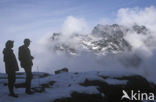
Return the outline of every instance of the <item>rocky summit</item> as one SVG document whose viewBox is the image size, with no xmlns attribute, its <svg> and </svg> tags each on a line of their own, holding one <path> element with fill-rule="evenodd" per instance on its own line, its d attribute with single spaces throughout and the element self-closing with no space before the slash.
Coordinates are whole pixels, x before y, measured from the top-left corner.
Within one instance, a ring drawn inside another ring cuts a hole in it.
<svg viewBox="0 0 156 102">
<path fill-rule="evenodd" d="M 109 53 L 113 54 L 125 52 L 133 50 L 131 45 L 125 38 L 126 34 L 130 33 L 129 32 L 133 33 L 146 35 L 150 33 L 150 31 L 144 26 L 134 25 L 130 27 L 128 27 L 121 25 L 116 24 L 110 25 L 103 25 L 97 24 L 93 29 L 90 34 L 72 34 L 64 39 L 63 33 L 54 33 L 51 38 L 51 43 L 55 45 L 53 46 L 55 50 L 56 51 L 62 51 L 71 54 L 77 54 L 81 52 L 82 50 L 84 51 L 86 50 L 95 54 L 100 54 L 104 55 Z"/>
</svg>

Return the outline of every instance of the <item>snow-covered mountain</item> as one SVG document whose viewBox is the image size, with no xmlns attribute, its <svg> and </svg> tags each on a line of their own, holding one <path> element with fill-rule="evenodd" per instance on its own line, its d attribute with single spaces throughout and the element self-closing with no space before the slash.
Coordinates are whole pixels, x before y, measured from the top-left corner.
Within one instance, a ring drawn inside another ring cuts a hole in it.
<svg viewBox="0 0 156 102">
<path fill-rule="evenodd" d="M 132 47 L 130 43 L 125 39 L 125 35 L 129 32 L 138 33 L 136 34 L 141 34 L 145 35 L 150 33 L 150 31 L 144 26 L 134 25 L 130 27 L 128 27 L 116 24 L 110 25 L 103 25 L 97 24 L 99 25 L 95 26 L 90 34 L 73 34 L 67 37 L 65 38 L 67 39 L 62 38 L 65 36 L 61 33 L 54 33 L 51 38 L 51 43 L 54 43 L 54 46 L 53 46 L 56 51 L 63 51 L 72 54 L 76 54 L 83 50 L 86 50 L 94 53 L 95 54 L 100 54 L 104 55 L 108 53 L 114 54 L 117 53 L 125 52 L 133 50 L 132 49 Z"/>
</svg>

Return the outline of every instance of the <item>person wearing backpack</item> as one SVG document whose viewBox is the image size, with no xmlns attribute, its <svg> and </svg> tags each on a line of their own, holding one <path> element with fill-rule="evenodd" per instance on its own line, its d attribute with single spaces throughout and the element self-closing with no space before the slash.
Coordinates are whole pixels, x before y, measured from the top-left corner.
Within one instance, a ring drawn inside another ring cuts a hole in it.
<svg viewBox="0 0 156 102">
<path fill-rule="evenodd" d="M 26 74 L 26 81 L 25 82 L 26 88 L 25 92 L 28 94 L 33 94 L 33 92 L 31 90 L 31 81 L 33 77 L 32 72 L 33 61 L 31 61 L 35 58 L 31 55 L 31 52 L 29 48 L 28 48 L 30 44 L 31 40 L 30 42 L 30 39 L 25 39 L 24 41 L 24 45 L 20 46 L 19 49 L 18 56 L 20 63 L 21 67 L 25 69 L 24 70 Z"/>
</svg>

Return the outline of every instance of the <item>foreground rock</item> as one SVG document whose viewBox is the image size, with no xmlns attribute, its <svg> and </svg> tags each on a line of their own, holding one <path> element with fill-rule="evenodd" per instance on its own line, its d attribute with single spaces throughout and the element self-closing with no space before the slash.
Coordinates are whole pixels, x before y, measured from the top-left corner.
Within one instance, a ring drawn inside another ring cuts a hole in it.
<svg viewBox="0 0 156 102">
<path fill-rule="evenodd" d="M 121 101 L 121 97 L 123 96 L 123 89 L 131 98 L 131 91 L 134 90 L 132 91 L 138 94 L 135 96 L 141 95 L 141 93 L 147 93 L 149 96 L 149 93 L 154 93 L 152 94 L 156 95 L 156 85 L 153 83 L 148 81 L 143 77 L 142 76 L 130 73 L 120 72 L 76 72 L 74 73 L 68 72 L 64 73 L 60 73 L 55 75 L 51 75 L 47 73 L 33 73 L 34 76 L 32 82 L 32 88 L 36 93 L 30 97 L 29 101 L 32 102 L 62 102 L 121 102 L 124 101 L 129 102 L 130 100 L 129 99 L 123 98 L 123 100 Z M 17 73 L 17 78 L 16 85 L 15 85 L 18 90 L 23 90 L 21 91 L 17 92 L 23 94 L 25 86 L 24 81 L 25 83 L 25 74 L 23 73 Z M 0 101 L 2 101 L 4 97 L 5 99 L 7 95 L 4 94 L 7 92 L 7 78 L 5 74 L 0 74 L 0 84 L 1 90 L 5 88 L 6 92 L 1 91 L 0 94 L 1 96 Z M 19 101 L 10 99 L 11 100 L 5 101 L 8 102 L 10 101 L 15 102 L 19 102 L 24 99 L 27 98 L 26 95 L 21 95 L 19 94 Z M 136 102 L 144 102 L 140 100 Z M 135 100 L 131 100 L 132 101 L 130 102 L 135 102 Z M 145 95 L 143 99 L 146 99 Z M 151 101 L 147 101 L 145 102 L 150 102 Z"/>
<path fill-rule="evenodd" d="M 63 68 L 59 70 L 57 70 L 56 69 L 55 74 L 59 74 L 64 72 L 68 72 L 69 71 L 68 68 Z"/>
<path fill-rule="evenodd" d="M 155 93 L 153 94 L 156 95 L 156 85 L 147 81 L 146 79 L 141 76 L 137 75 L 126 76 L 114 77 L 102 75 L 99 77 L 101 77 L 106 80 L 108 80 L 108 81 L 94 80 L 89 80 L 87 79 L 82 83 L 79 84 L 86 87 L 91 86 L 96 86 L 99 92 L 99 94 L 89 94 L 73 92 L 71 95 L 73 97 L 69 98 L 64 98 L 55 100 L 55 102 L 120 102 L 122 101 L 121 98 L 123 95 L 122 91 L 125 90 L 128 94 L 130 97 L 131 95 L 130 91 L 134 90 L 134 92 L 138 93 L 138 91 L 140 92 L 139 94 L 143 93 L 147 93 L 147 94 L 151 93 Z M 121 83 L 116 81 L 115 83 L 115 80 L 123 81 L 127 80 L 127 82 L 126 84 L 121 82 Z M 129 101 L 127 102 L 131 101 L 127 99 L 123 99 L 123 101 Z M 130 102 L 135 102 L 135 100 L 130 100 L 132 101 Z M 144 102 L 140 100 L 136 102 Z M 145 96 L 144 98 L 146 98 Z M 137 98 L 137 95 L 136 96 Z"/>
</svg>

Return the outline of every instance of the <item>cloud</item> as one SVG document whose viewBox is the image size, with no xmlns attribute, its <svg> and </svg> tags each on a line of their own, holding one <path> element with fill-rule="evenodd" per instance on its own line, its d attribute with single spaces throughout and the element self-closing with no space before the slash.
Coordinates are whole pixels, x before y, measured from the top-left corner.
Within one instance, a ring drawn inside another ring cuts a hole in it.
<svg viewBox="0 0 156 102">
<path fill-rule="evenodd" d="M 49 63 L 46 64 L 49 66 L 53 65 L 53 69 L 58 69 L 62 67 L 67 67 L 72 71 L 81 71 L 102 70 L 106 70 L 117 71 L 115 70 L 122 71 L 130 71 L 141 74 L 142 75 L 153 80 L 154 80 L 155 74 L 153 74 L 152 70 L 155 71 L 155 65 L 152 60 L 154 59 L 155 61 L 155 50 L 156 46 L 155 39 L 156 41 L 155 34 L 156 21 L 155 23 L 156 17 L 156 8 L 152 6 L 153 7 L 148 7 L 143 9 L 137 8 L 123 8 L 118 10 L 116 19 L 114 19 L 118 24 L 123 25 L 131 29 L 129 32 L 124 35 L 125 39 L 132 45 L 133 49 L 133 51 L 128 54 L 125 53 L 119 57 L 119 56 L 110 55 L 108 56 L 97 56 L 90 52 L 83 52 L 78 56 L 70 56 L 62 52 L 58 54 L 58 53 L 54 54 L 54 52 L 51 52 L 52 58 L 49 59 Z M 64 34 L 64 37 L 69 36 L 67 37 L 71 36 L 76 33 L 80 34 L 84 34 L 87 32 L 89 32 L 87 23 L 84 19 L 80 18 L 76 18 L 72 16 L 68 16 L 66 20 L 64 22 L 63 27 L 61 32 Z M 131 28 L 132 26 L 136 24 L 141 26 L 143 25 L 148 28 L 150 32 L 146 34 L 139 34 L 135 32 Z M 70 46 L 77 46 L 80 44 L 74 42 L 79 42 L 79 40 L 72 39 L 68 39 L 68 37 L 65 41 L 63 37 L 64 43 Z M 133 67 L 137 67 L 137 69 L 135 68 L 134 69 L 130 68 L 124 68 L 127 66 L 123 66 L 121 62 L 120 64 L 119 58 L 123 56 L 124 63 L 129 66 L 129 64 L 140 64 L 136 66 L 130 66 Z M 139 62 L 134 61 L 133 57 L 138 58 L 135 60 Z M 104 20 L 104 22 L 108 23 L 109 21 Z M 129 61 L 133 61 L 131 62 L 126 62 L 126 60 Z M 50 43 L 48 44 L 54 44 L 52 43 L 48 42 Z M 80 50 L 78 46 L 77 49 L 79 49 Z"/>
<path fill-rule="evenodd" d="M 72 16 L 68 16 L 64 22 L 62 30 L 62 34 L 66 34 L 65 35 L 69 34 L 69 35 L 78 33 L 79 34 L 83 34 L 87 33 L 89 28 L 88 29 L 88 24 L 87 23 L 84 19 L 80 18 L 77 18 Z"/>
<path fill-rule="evenodd" d="M 140 25 L 144 25 L 152 30 L 156 31 L 155 30 L 154 28 L 156 27 L 156 10 L 155 6 L 150 6 L 152 7 L 140 8 L 135 7 L 137 8 L 122 8 L 118 10 L 117 17 L 117 23 L 125 25 L 131 25 L 135 24 L 135 23 Z"/>
<path fill-rule="evenodd" d="M 139 34 L 135 33 L 132 31 L 128 33 L 125 35 L 125 39 L 133 46 L 133 49 L 137 55 L 138 56 L 139 56 L 142 58 L 143 62 L 140 67 L 141 68 L 135 71 L 137 71 L 143 73 L 141 74 L 148 78 L 149 77 L 153 80 L 155 80 L 156 81 L 154 78 L 156 77 L 154 73 L 155 72 L 156 72 L 155 68 L 156 64 L 152 61 L 156 59 L 155 55 L 156 55 L 156 20 L 156 7 L 154 6 L 149 6 L 151 7 L 141 8 L 137 8 L 139 7 L 133 8 L 122 8 L 118 10 L 117 15 L 116 22 L 119 24 L 124 25 L 129 27 L 136 24 L 138 25 L 142 25 L 146 27 L 151 31 L 147 33 L 149 34 Z"/>
<path fill-rule="evenodd" d="M 148 49 L 152 48 L 154 47 L 155 49 L 156 45 L 153 43 L 155 43 L 156 37 L 156 8 L 153 6 L 149 7 L 143 8 L 123 8 L 118 10 L 116 22 L 119 24 L 127 26 L 131 26 L 136 24 L 141 25 L 143 25 L 148 28 L 151 32 L 150 31 L 149 35 L 138 35 L 137 33 L 137 35 L 132 32 L 129 33 L 131 34 L 127 34 L 127 38 L 129 38 L 128 40 L 130 41 L 131 39 L 132 44 L 134 41 L 134 44 L 133 45 L 139 48 L 142 46 L 143 47 L 148 47 Z"/>
</svg>

